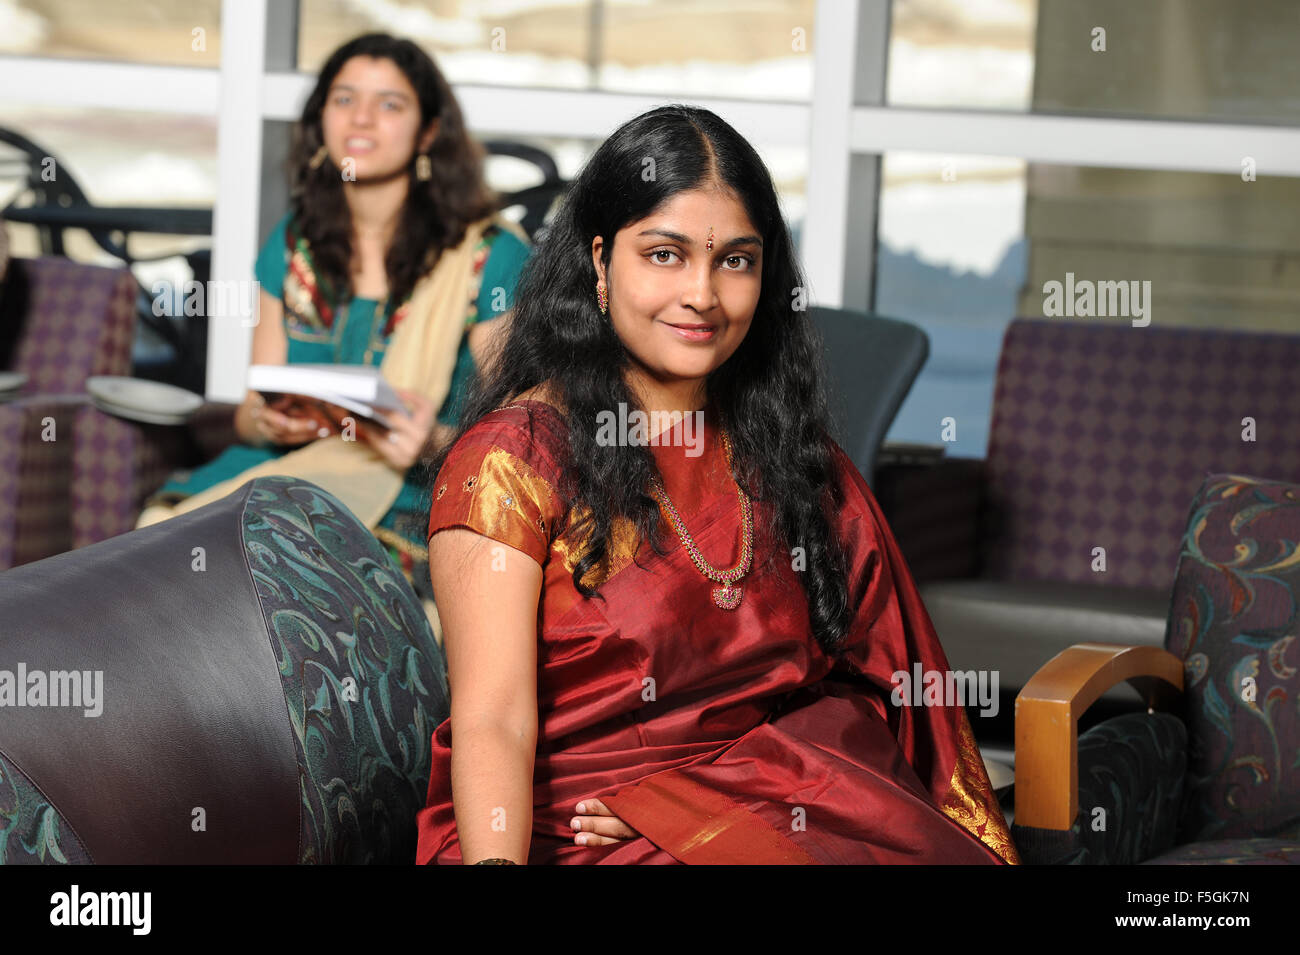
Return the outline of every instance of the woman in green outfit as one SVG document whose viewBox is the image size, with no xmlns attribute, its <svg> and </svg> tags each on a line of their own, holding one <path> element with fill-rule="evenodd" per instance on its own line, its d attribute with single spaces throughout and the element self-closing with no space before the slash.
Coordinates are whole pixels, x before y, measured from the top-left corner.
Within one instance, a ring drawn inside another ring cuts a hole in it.
<svg viewBox="0 0 1300 955">
<path fill-rule="evenodd" d="M 290 161 L 294 185 L 291 207 L 262 246 L 254 269 L 262 290 L 250 357 L 253 364 L 324 363 L 379 366 L 401 395 L 409 413 L 393 413 L 391 432 L 358 421 L 354 440 L 369 447 L 370 472 L 348 472 L 329 490 L 354 489 L 369 504 L 376 458 L 402 478 L 390 505 L 361 514 L 421 596 L 431 600 L 425 534 L 429 509 L 428 475 L 420 457 L 451 434 L 471 383 L 490 356 L 530 250 L 525 232 L 496 214 L 497 202 L 482 177 L 483 150 L 466 132 L 458 104 L 434 62 L 412 42 L 371 33 L 348 42 L 330 57 L 305 105 Z M 342 450 L 327 421 L 304 408 L 275 410 L 250 391 L 234 414 L 240 441 L 197 470 L 176 473 L 152 496 L 136 526 L 140 528 L 205 504 L 284 462 L 286 473 L 301 474 L 296 462 L 344 460 L 310 453 Z M 407 342 L 408 353 L 389 355 L 395 340 Z"/>
</svg>

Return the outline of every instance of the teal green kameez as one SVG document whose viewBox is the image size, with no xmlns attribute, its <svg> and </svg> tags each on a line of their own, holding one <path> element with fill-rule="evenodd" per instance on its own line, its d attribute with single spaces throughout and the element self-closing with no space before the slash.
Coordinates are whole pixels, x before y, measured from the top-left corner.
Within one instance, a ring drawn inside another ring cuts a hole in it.
<svg viewBox="0 0 1300 955">
<path fill-rule="evenodd" d="M 319 329 L 296 323 L 286 308 L 287 363 L 381 364 L 392 336 L 383 334 L 390 312 L 389 304 L 358 296 L 336 308 L 333 327 Z M 408 470 L 399 495 L 374 532 L 420 593 L 429 596 L 426 532 L 430 505 L 429 476 L 419 464 Z M 484 257 L 472 309 L 468 310 L 466 325 L 493 320 L 513 307 L 514 290 L 531 248 L 506 229 L 488 227 L 478 250 Z M 258 447 L 236 442 L 208 463 L 189 471 L 176 472 L 154 495 L 159 500 L 174 502 L 205 490 L 260 464 L 288 453 L 294 448 Z M 287 214 L 276 226 L 261 249 L 255 265 L 255 275 L 262 288 L 282 297 L 289 260 L 285 234 L 291 217 Z M 440 423 L 454 426 L 477 372 L 466 334 L 461 341 L 448 395 L 436 418 Z"/>
</svg>

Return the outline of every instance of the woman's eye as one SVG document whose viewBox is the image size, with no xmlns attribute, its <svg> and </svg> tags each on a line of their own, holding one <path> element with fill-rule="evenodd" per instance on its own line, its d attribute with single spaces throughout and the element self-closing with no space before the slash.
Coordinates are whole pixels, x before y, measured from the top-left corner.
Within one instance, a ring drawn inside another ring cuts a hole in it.
<svg viewBox="0 0 1300 955">
<path fill-rule="evenodd" d="M 667 264 L 667 260 L 659 258 L 659 256 L 664 256 L 675 257 L 677 254 L 669 250 L 662 249 L 653 251 L 651 254 L 653 260 L 660 264 Z"/>
<path fill-rule="evenodd" d="M 333 102 L 337 105 L 346 105 L 350 101 L 348 96 L 345 94 L 339 94 L 334 97 Z"/>
<path fill-rule="evenodd" d="M 752 266 L 752 261 L 745 256 L 739 255 L 728 256 L 725 261 L 729 263 L 734 262 L 746 263 L 746 267 Z M 731 270 L 739 271 L 744 269 L 738 265 L 731 268 Z"/>
</svg>

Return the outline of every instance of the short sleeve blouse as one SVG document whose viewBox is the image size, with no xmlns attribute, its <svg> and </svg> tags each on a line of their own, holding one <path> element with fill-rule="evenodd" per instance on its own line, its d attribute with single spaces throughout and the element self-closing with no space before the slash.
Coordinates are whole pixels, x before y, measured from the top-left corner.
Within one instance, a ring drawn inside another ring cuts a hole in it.
<svg viewBox="0 0 1300 955">
<path fill-rule="evenodd" d="M 544 567 L 566 508 L 558 489 L 559 475 L 553 442 L 538 438 L 538 431 L 530 432 L 528 407 L 516 404 L 489 413 L 462 435 L 449 453 L 434 482 L 428 532 L 429 539 L 442 530 L 455 527 L 466 528 L 525 553 Z"/>
</svg>

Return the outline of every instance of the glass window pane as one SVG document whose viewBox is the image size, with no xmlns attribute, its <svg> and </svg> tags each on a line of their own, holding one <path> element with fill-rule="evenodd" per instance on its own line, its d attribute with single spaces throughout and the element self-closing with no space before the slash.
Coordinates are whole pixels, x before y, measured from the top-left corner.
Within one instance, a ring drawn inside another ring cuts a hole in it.
<svg viewBox="0 0 1300 955">
<path fill-rule="evenodd" d="M 534 2 L 485 5 L 457 0 L 424 0 L 400 5 L 383 0 L 302 0 L 299 61 L 302 70 L 316 72 L 335 48 L 360 33 L 379 29 L 412 39 L 433 55 L 451 82 L 559 88 L 598 88 L 612 91 L 777 100 L 805 100 L 810 96 L 812 76 L 811 50 L 815 0 L 738 0 L 724 4 L 701 4 L 696 0 L 538 0 Z"/>
<path fill-rule="evenodd" d="M 811 97 L 813 33 L 816 0 L 734 0 L 723 4 L 701 3 L 695 0 L 607 0 L 602 9 L 597 87 L 611 91 L 804 102 Z"/>
<path fill-rule="evenodd" d="M 70 179 L 94 206 L 184 207 L 210 208 L 215 204 L 217 176 L 216 121 L 214 117 L 60 108 L 25 109 L 7 108 L 0 112 L 0 125 L 31 140 L 54 158 L 53 175 Z M 136 262 L 132 271 L 147 288 L 160 279 L 178 284 L 193 277 L 184 254 L 212 246 L 210 237 L 130 233 L 128 249 L 133 257 L 151 260 Z M 0 209 L 16 199 L 21 207 L 31 204 L 31 198 L 20 194 L 28 158 L 7 144 L 0 144 Z M 64 253 L 73 260 L 113 266 L 122 264 L 82 229 L 63 230 Z M 37 229 L 32 225 L 10 221 L 5 223 L 13 256 L 34 257 L 43 254 Z"/>
<path fill-rule="evenodd" d="M 889 105 L 988 109 L 1066 114 L 1300 125 L 1300 63 L 1295 54 L 1300 28 L 1300 4 L 1287 0 L 1141 0 L 893 0 L 887 95 Z"/>
<path fill-rule="evenodd" d="M 1015 313 L 1025 274 L 1024 212 L 1027 164 L 1017 159 L 901 153 L 883 156 L 878 220 L 875 313 L 910 321 L 924 329 L 930 338 L 930 356 L 889 431 L 888 440 L 939 444 L 940 418 L 958 416 L 957 441 L 944 447 L 949 456 L 983 458 L 989 429 L 995 371 L 1003 330 Z"/>
<path fill-rule="evenodd" d="M 378 30 L 411 39 L 432 55 L 450 82 L 582 89 L 590 85 L 590 57 L 591 14 L 589 0 L 560 0 L 489 5 L 450 0 L 425 0 L 404 4 L 378 0 L 300 0 L 299 69 L 315 74 L 335 49 L 359 34 Z"/>
<path fill-rule="evenodd" d="M 985 455 L 997 360 L 1006 323 L 1018 316 L 1081 322 L 1130 322 L 1290 333 L 1300 332 L 1300 179 L 1283 177 L 1244 182 L 1239 175 L 1082 167 L 1024 162 L 1018 159 L 890 153 L 882 161 L 875 312 L 920 324 L 930 336 L 931 356 L 889 433 L 890 440 L 938 443 L 940 418 L 959 414 L 958 441 L 946 447 L 951 456 L 980 458 Z"/>
<path fill-rule="evenodd" d="M 1031 108 L 1034 74 L 1035 28 L 1038 0 L 892 0 L 886 94 L 887 105 L 917 107 L 971 108 L 1022 111 Z"/>
<path fill-rule="evenodd" d="M 141 0 L 127 4 L 102 2 L 98 0 L 40 0 L 36 2 L 1 1 L 0 6 L 0 54 L 69 58 L 198 67 L 217 67 L 220 59 L 220 20 L 221 0 Z"/>
</svg>

